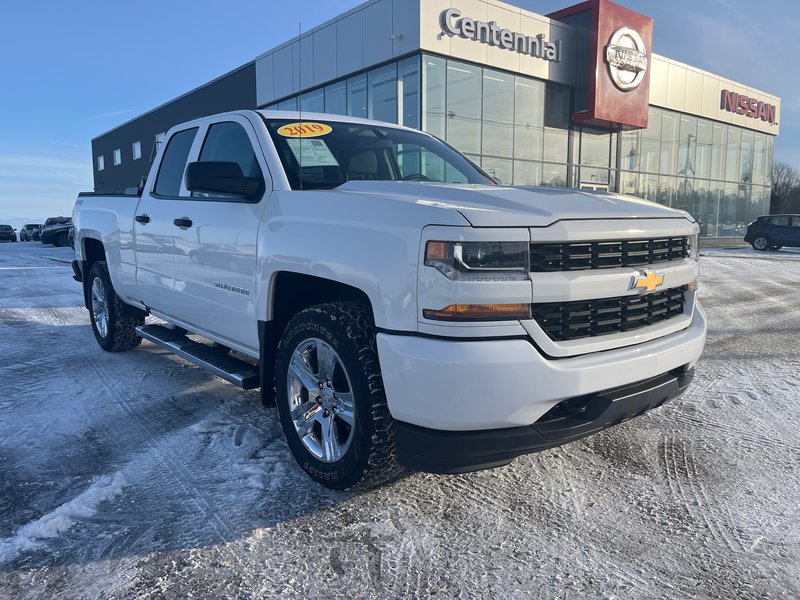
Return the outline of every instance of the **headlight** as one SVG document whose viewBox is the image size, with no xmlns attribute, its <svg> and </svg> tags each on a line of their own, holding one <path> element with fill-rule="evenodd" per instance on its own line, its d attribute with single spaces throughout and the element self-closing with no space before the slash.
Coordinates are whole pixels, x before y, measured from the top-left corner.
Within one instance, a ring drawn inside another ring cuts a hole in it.
<svg viewBox="0 0 800 600">
<path fill-rule="evenodd" d="M 426 245 L 424 264 L 435 268 L 450 280 L 459 281 L 521 281 L 528 279 L 529 261 L 529 250 L 527 242 L 462 242 L 428 241 Z"/>
<path fill-rule="evenodd" d="M 699 259 L 699 233 L 695 233 L 695 234 L 688 236 L 689 252 L 689 257 L 696 261 L 700 260 Z"/>
</svg>

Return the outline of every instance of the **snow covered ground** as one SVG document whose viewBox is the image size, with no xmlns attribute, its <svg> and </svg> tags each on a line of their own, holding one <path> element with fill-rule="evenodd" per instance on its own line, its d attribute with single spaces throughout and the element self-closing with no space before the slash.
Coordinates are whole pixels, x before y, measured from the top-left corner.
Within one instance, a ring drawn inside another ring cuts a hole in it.
<svg viewBox="0 0 800 600">
<path fill-rule="evenodd" d="M 684 397 L 642 417 L 571 445 L 522 458 L 501 469 L 459 476 L 412 474 L 390 485 L 362 494 L 328 492 L 312 483 L 293 462 L 283 440 L 274 409 L 262 409 L 257 392 L 244 392 L 147 343 L 130 353 L 105 354 L 94 341 L 76 282 L 71 279 L 71 251 L 34 243 L 0 244 L 0 598 L 340 597 L 345 598 L 455 597 L 642 598 L 800 598 L 800 251 L 704 250 L 701 296 L 710 318 L 709 342 L 692 387 Z"/>
</svg>

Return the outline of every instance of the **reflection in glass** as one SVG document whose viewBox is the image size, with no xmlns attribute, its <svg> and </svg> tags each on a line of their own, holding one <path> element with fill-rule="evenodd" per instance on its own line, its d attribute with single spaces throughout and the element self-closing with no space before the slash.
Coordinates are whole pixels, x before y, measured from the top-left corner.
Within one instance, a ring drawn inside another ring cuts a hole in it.
<svg viewBox="0 0 800 600">
<path fill-rule="evenodd" d="M 733 126 L 727 126 L 727 133 L 726 158 L 724 179 L 729 182 L 734 181 L 738 181 L 738 175 L 739 159 L 741 140 L 741 129 Z"/>
<path fill-rule="evenodd" d="M 441 139 L 445 139 L 445 100 L 446 61 L 437 57 L 423 56 L 423 70 L 422 75 L 424 92 L 423 96 L 422 129 L 427 132 Z"/>
<path fill-rule="evenodd" d="M 662 113 L 661 109 L 650 107 L 648 115 L 648 127 L 641 132 L 641 156 L 640 169 L 642 172 L 655 173 L 659 173 L 661 129 Z M 623 152 L 621 168 L 626 168 L 625 154 Z"/>
<path fill-rule="evenodd" d="M 641 137 L 643 133 L 639 130 L 623 131 L 620 136 L 621 150 L 621 168 L 627 171 L 639 171 L 641 163 Z"/>
<path fill-rule="evenodd" d="M 482 150 L 483 154 L 505 157 L 512 157 L 513 151 L 514 99 L 514 76 L 484 68 L 483 73 L 483 87 Z M 505 181 L 510 183 L 510 178 Z"/>
<path fill-rule="evenodd" d="M 658 202 L 663 205 L 671 207 L 675 205 L 677 189 L 677 178 L 669 176 L 661 176 L 659 179 Z"/>
<path fill-rule="evenodd" d="M 401 61 L 398 65 L 398 113 L 400 116 L 400 124 L 405 126 L 420 129 L 420 104 L 419 91 L 420 85 L 419 76 L 420 66 L 420 56 L 415 56 Z"/>
<path fill-rule="evenodd" d="M 351 78 L 347 80 L 347 115 L 357 117 L 366 118 L 368 114 L 367 105 L 367 77 L 365 73 Z"/>
<path fill-rule="evenodd" d="M 490 157 L 484 157 L 482 160 L 481 167 L 491 176 L 503 184 L 507 185 L 511 185 L 512 181 L 512 160 Z"/>
<path fill-rule="evenodd" d="M 347 115 L 347 81 L 341 81 L 330 85 L 325 88 L 325 112 L 332 114 Z"/>
<path fill-rule="evenodd" d="M 325 113 L 325 104 L 324 89 L 320 89 L 302 94 L 300 100 L 301 110 L 304 112 L 314 112 Z"/>
<path fill-rule="evenodd" d="M 519 77 L 515 77 L 515 104 L 514 157 L 519 158 L 537 160 L 542 159 L 545 94 L 545 83 Z M 536 177 L 537 184 L 540 178 Z"/>
<path fill-rule="evenodd" d="M 713 123 L 712 128 L 711 172 L 710 177 L 713 179 L 722 180 L 724 177 L 724 172 L 727 138 L 727 126 L 717 123 Z"/>
<path fill-rule="evenodd" d="M 480 154 L 481 148 L 481 129 L 482 79 L 481 68 L 454 61 L 447 61 L 447 141 L 462 152 Z"/>
<path fill-rule="evenodd" d="M 695 162 L 696 176 L 700 178 L 706 179 L 711 176 L 711 163 L 713 139 L 712 122 L 704 119 L 698 119 L 697 128 L 696 158 Z"/>
<path fill-rule="evenodd" d="M 679 119 L 678 114 L 664 111 L 662 115 L 662 132 L 660 148 L 660 173 L 668 175 L 673 175 L 677 173 L 677 157 L 679 129 Z"/>
<path fill-rule="evenodd" d="M 744 183 L 753 183 L 753 159 L 754 131 L 743 130 L 741 136 L 740 163 L 740 181 Z"/>
<path fill-rule="evenodd" d="M 368 72 L 368 117 L 375 120 L 393 123 L 397 123 L 397 67 L 396 62 Z"/>
<path fill-rule="evenodd" d="M 686 115 L 680 115 L 680 122 L 679 145 L 677 167 L 679 175 L 686 177 L 694 177 L 696 173 L 695 165 L 696 155 L 697 127 L 697 118 Z"/>
<path fill-rule="evenodd" d="M 544 164 L 542 171 L 542 179 L 541 186 L 558 187 L 566 187 L 567 165 L 562 165 Z"/>
<path fill-rule="evenodd" d="M 525 161 L 514 161 L 513 185 L 526 185 L 537 186 L 541 184 L 542 178 L 542 167 L 541 163 Z"/>
<path fill-rule="evenodd" d="M 580 132 L 580 164 L 585 165 L 609 168 L 610 164 L 610 134 L 607 132 L 587 127 L 583 127 Z"/>
</svg>

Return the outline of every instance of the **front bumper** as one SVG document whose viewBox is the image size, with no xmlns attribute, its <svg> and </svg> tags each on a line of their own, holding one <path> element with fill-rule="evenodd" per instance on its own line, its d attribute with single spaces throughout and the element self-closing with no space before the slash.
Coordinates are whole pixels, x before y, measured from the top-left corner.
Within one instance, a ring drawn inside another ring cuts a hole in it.
<svg viewBox="0 0 800 600">
<path fill-rule="evenodd" d="M 681 395 L 692 380 L 693 370 L 677 369 L 669 373 L 640 382 L 580 398 L 569 399 L 558 404 L 536 422 L 528 426 L 479 431 L 445 431 L 430 429 L 395 421 L 393 427 L 398 458 L 401 463 L 416 470 L 438 473 L 459 473 L 500 466 L 508 463 L 518 456 L 551 448 L 590 435 L 639 415 Z"/>
<path fill-rule="evenodd" d="M 701 355 L 705 343 L 706 321 L 704 312 L 698 303 L 687 329 L 636 345 L 561 359 L 546 358 L 528 338 L 454 341 L 452 340 L 378 333 L 377 343 L 388 407 L 395 420 L 431 429 L 455 431 L 487 430 L 532 425 L 562 400 L 585 396 L 651 379 L 687 365 L 692 366 Z"/>
</svg>

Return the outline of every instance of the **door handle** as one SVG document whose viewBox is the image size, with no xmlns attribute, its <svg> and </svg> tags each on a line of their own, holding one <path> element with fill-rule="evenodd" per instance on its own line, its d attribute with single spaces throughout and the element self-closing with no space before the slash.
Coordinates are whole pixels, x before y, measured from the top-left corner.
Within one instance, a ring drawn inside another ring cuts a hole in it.
<svg viewBox="0 0 800 600">
<path fill-rule="evenodd" d="M 150 217 L 146 214 L 142 214 L 140 215 L 136 215 L 135 217 L 135 221 L 142 224 L 146 224 L 150 222 Z"/>
<path fill-rule="evenodd" d="M 184 229 L 189 228 L 192 226 L 192 220 L 188 218 L 176 218 L 178 219 L 174 219 L 173 223 L 177 226 Z"/>
</svg>

